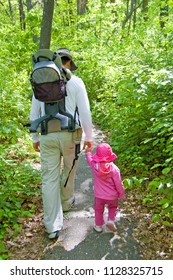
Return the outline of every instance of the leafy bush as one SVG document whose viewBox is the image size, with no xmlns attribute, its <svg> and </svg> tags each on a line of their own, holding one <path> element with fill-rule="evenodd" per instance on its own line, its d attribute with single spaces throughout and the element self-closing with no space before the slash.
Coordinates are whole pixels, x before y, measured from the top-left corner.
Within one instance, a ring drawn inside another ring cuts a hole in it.
<svg viewBox="0 0 173 280">
<path fill-rule="evenodd" d="M 23 126 L 29 118 L 30 105 L 31 101 L 31 87 L 29 83 L 29 75 L 31 67 L 31 54 L 36 47 L 30 35 L 30 31 L 23 32 L 19 28 L 18 21 L 11 25 L 10 18 L 6 19 L 6 13 L 3 14 L 6 25 L 2 20 L 0 32 L 1 36 L 1 50 L 0 87 L 1 95 L 0 102 L 1 106 L 0 117 L 0 140 L 1 144 L 0 149 L 0 233 L 0 258 L 4 259 L 8 258 L 8 253 L 4 241 L 8 240 L 12 237 L 17 235 L 22 229 L 20 223 L 18 223 L 19 218 L 29 216 L 34 212 L 35 208 L 34 204 L 32 203 L 33 197 L 40 195 L 40 190 L 37 185 L 40 184 L 40 171 L 33 168 L 33 163 L 38 160 L 31 147 L 32 143 L 31 138 Z"/>
<path fill-rule="evenodd" d="M 17 235 L 22 229 L 21 225 L 18 222 L 20 218 L 30 216 L 35 211 L 35 206 L 32 202 L 33 197 L 40 195 L 40 189 L 37 187 L 40 183 L 40 171 L 34 168 L 32 162 L 32 153 L 33 155 L 33 162 L 37 160 L 32 152 L 26 149 L 28 149 L 25 145 L 24 147 L 24 143 L 20 138 L 20 142 L 14 145 L 4 147 L 0 149 L 1 160 L 0 163 L 0 205 L 1 203 L 0 211 L 0 244 L 1 242 L 0 251 L 0 258 L 4 259 L 8 257 L 8 253 L 6 249 L 5 244 L 1 241 L 8 240 L 12 237 Z M 30 159 L 27 157 L 30 156 Z"/>
<path fill-rule="evenodd" d="M 106 71 L 97 60 L 99 67 L 94 69 L 100 80 L 95 91 L 97 79 L 90 94 L 92 98 L 91 102 L 92 106 L 93 118 L 103 129 L 107 131 L 110 138 L 110 142 L 115 152 L 119 155 L 118 164 L 121 169 L 123 174 L 127 177 L 125 182 L 127 187 L 131 186 L 142 185 L 143 178 L 148 178 L 145 181 L 145 188 L 139 188 L 143 195 L 143 201 L 148 207 L 148 211 L 152 211 L 154 221 L 161 220 L 166 226 L 171 223 L 173 213 L 172 180 L 172 171 L 173 130 L 172 126 L 173 108 L 172 98 L 173 68 L 169 64 L 169 59 L 166 61 L 159 58 L 156 65 L 155 57 L 150 56 L 150 62 L 148 57 L 140 57 L 140 49 L 130 56 L 128 52 L 124 53 L 124 58 L 121 57 L 121 66 L 117 65 L 116 70 L 112 70 L 113 61 L 120 61 L 121 52 L 114 54 L 109 53 L 109 58 L 105 61 Z M 165 55 L 161 45 L 158 51 L 160 57 Z M 131 42 L 135 50 L 135 42 Z M 134 60 L 139 63 L 133 65 Z M 99 57 L 97 52 L 94 57 Z M 134 174 L 133 179 L 131 179 L 131 174 Z M 145 65 L 146 61 L 151 63 Z M 136 179 L 134 182 L 134 175 Z"/>
<path fill-rule="evenodd" d="M 55 50 L 60 47 L 68 47 L 74 55 L 75 61 L 79 67 L 77 73 L 85 82 L 89 96 L 94 121 L 108 134 L 110 143 L 118 156 L 118 164 L 123 174 L 125 186 L 129 188 L 134 188 L 141 193 L 142 201 L 153 214 L 153 221 L 160 221 L 169 226 L 172 220 L 173 212 L 172 182 L 173 152 L 173 130 L 172 126 L 173 112 L 172 90 L 173 76 L 173 52 L 172 19 L 173 15 L 171 9 L 164 28 L 160 29 L 160 7 L 153 2 L 149 6 L 148 21 L 144 20 L 139 8 L 133 31 L 131 21 L 125 21 L 127 7 L 122 0 L 118 4 L 101 1 L 88 1 L 86 15 L 76 15 L 76 1 L 59 1 L 55 9 L 52 33 L 51 49 Z M 42 3 L 38 2 L 32 10 L 26 12 L 26 30 L 20 30 L 20 23 L 17 10 L 13 7 L 13 17 L 9 17 L 7 2 L 0 6 L 2 19 L 0 23 L 1 49 L 0 88 L 1 92 L 0 131 L 0 155 L 1 159 L 0 168 L 0 176 L 1 180 L 0 193 L 2 206 L 0 212 L 0 240 L 3 240 L 6 235 L 15 234 L 21 230 L 17 221 L 18 217 L 29 215 L 34 211 L 32 204 L 27 210 L 24 206 L 24 202 L 38 193 L 36 185 L 40 182 L 40 173 L 31 167 L 35 156 L 31 151 L 31 141 L 23 125 L 29 118 L 31 91 L 29 76 L 31 69 L 31 55 L 38 47 L 42 9 Z M 8 258 L 5 246 L 2 242 L 0 248 L 3 258 Z"/>
</svg>

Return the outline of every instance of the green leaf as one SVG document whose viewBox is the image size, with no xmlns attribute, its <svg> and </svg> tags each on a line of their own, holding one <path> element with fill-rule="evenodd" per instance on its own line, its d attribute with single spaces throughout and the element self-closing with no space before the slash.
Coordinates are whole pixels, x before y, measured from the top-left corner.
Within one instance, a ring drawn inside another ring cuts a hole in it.
<svg viewBox="0 0 173 280">
<path fill-rule="evenodd" d="M 162 209 L 165 209 L 169 207 L 170 203 L 168 202 L 166 202 L 166 203 L 162 205 Z"/>
<path fill-rule="evenodd" d="M 160 182 L 158 181 L 152 181 L 148 184 L 148 188 L 153 192 L 151 193 L 154 193 L 160 184 Z"/>
<path fill-rule="evenodd" d="M 127 178 L 123 180 L 124 186 L 128 188 L 132 188 L 133 184 L 131 179 Z"/>
<path fill-rule="evenodd" d="M 161 164 L 154 164 L 151 168 L 151 170 L 159 167 L 163 165 Z"/>
<path fill-rule="evenodd" d="M 156 139 L 153 143 L 153 146 L 157 145 L 159 143 L 160 139 Z"/>
<path fill-rule="evenodd" d="M 164 185 L 165 184 L 161 183 L 160 184 L 158 187 L 158 192 L 159 194 L 163 191 L 164 187 Z"/>
<path fill-rule="evenodd" d="M 156 222 L 160 221 L 161 219 L 160 215 L 158 214 L 154 214 L 152 218 L 153 221 Z"/>
<path fill-rule="evenodd" d="M 171 225 L 171 223 L 167 221 L 163 221 L 162 223 L 164 224 L 162 225 L 169 226 Z"/>
<path fill-rule="evenodd" d="M 163 205 L 164 204 L 169 203 L 169 200 L 166 198 L 161 199 L 158 203 L 159 205 Z"/>
<path fill-rule="evenodd" d="M 166 175 L 167 174 L 173 169 L 168 167 L 166 169 L 165 167 L 162 171 L 162 174 Z"/>
<path fill-rule="evenodd" d="M 168 215 L 167 216 L 171 219 L 173 219 L 173 211 L 172 213 L 168 213 Z"/>
<path fill-rule="evenodd" d="M 1 243 L 0 246 L 0 253 L 6 253 L 7 251 L 6 246 L 5 245 Z"/>
</svg>

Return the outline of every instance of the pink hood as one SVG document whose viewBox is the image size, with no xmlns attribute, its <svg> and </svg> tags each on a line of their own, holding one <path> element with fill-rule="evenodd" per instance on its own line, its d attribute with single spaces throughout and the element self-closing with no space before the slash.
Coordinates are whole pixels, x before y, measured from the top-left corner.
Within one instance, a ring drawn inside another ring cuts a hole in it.
<svg viewBox="0 0 173 280">
<path fill-rule="evenodd" d="M 95 165 L 96 171 L 97 169 L 99 173 L 103 175 L 107 175 L 111 172 L 113 167 L 112 168 L 112 163 L 106 162 L 98 162 L 100 163 L 96 163 Z"/>
</svg>

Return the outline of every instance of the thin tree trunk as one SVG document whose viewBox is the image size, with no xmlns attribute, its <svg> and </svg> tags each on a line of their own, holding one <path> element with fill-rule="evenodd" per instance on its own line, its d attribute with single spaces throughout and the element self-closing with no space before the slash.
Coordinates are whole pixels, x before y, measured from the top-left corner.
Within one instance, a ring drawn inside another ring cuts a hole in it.
<svg viewBox="0 0 173 280">
<path fill-rule="evenodd" d="M 42 49 L 49 49 L 50 47 L 51 38 L 52 26 L 53 17 L 54 7 L 54 0 L 45 0 L 44 5 L 43 11 L 43 15 L 41 27 L 40 39 L 40 43 L 39 48 Z"/>
<path fill-rule="evenodd" d="M 9 8 L 11 18 L 13 21 L 13 11 L 12 7 L 11 0 L 8 0 Z"/>
<path fill-rule="evenodd" d="M 143 17 L 144 21 L 148 21 L 148 1 L 150 0 L 143 0 L 142 5 L 142 9 Z"/>
<path fill-rule="evenodd" d="M 77 0 L 77 13 L 78 15 L 82 15 L 86 13 L 86 9 L 88 1 L 89 0 Z"/>
<path fill-rule="evenodd" d="M 18 1 L 19 6 L 19 10 L 20 20 L 21 30 L 25 30 L 26 28 L 25 18 L 25 14 L 23 6 L 23 1 L 21 0 Z"/>
<path fill-rule="evenodd" d="M 137 7 L 136 2 L 136 0 L 131 0 L 131 4 L 130 11 L 129 10 L 129 0 L 127 0 L 127 6 L 126 17 L 123 22 L 122 25 L 122 29 L 124 29 L 128 21 L 131 22 L 132 16 L 133 18 L 133 24 L 135 28 L 136 19 L 136 15 L 135 17 L 137 9 L 142 5 L 142 3 L 141 1 Z M 130 25 L 131 25 L 130 23 L 129 27 L 130 29 Z"/>
<path fill-rule="evenodd" d="M 168 19 L 168 12 L 169 14 L 168 9 L 168 1 L 166 0 L 165 2 L 161 1 L 160 6 L 160 27 L 163 29 L 165 26 L 165 24 Z M 164 7 L 162 3 L 162 2 L 164 3 Z"/>
<path fill-rule="evenodd" d="M 132 4 L 132 8 L 134 12 L 133 17 L 133 28 L 135 31 L 136 23 L 136 0 L 133 0 Z"/>
</svg>

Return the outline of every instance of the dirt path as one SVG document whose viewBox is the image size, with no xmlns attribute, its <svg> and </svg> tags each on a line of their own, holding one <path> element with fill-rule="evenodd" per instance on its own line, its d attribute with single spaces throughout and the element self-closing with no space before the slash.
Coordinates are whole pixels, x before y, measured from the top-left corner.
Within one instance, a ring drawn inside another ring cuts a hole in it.
<svg viewBox="0 0 173 280">
<path fill-rule="evenodd" d="M 84 155 L 81 155 L 76 180 L 76 203 L 72 211 L 64 215 L 64 227 L 58 240 L 54 241 L 50 241 L 45 234 L 43 223 L 42 203 L 41 198 L 36 202 L 37 212 L 34 216 L 21 222 L 24 228 L 23 233 L 14 240 L 7 241 L 8 250 L 11 255 L 9 259 L 14 260 L 37 260 L 41 259 L 48 260 L 52 259 L 67 260 L 92 260 L 106 259 L 110 260 L 119 259 L 131 260 L 138 259 L 138 260 L 145 259 L 153 260 L 166 259 L 173 259 L 173 253 L 170 246 L 172 235 L 172 229 L 163 227 L 157 223 L 153 223 L 150 216 L 147 212 L 146 208 L 142 206 L 141 201 L 140 194 L 135 191 L 131 190 L 126 191 L 126 199 L 120 203 L 120 210 L 118 214 L 116 223 L 117 231 L 115 234 L 106 232 L 99 234 L 93 231 L 94 218 L 93 203 L 92 180 L 91 169 L 87 166 Z M 94 128 L 96 144 L 105 140 L 105 137 L 99 129 Z"/>
</svg>

